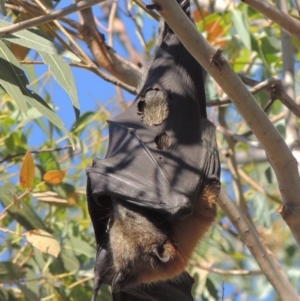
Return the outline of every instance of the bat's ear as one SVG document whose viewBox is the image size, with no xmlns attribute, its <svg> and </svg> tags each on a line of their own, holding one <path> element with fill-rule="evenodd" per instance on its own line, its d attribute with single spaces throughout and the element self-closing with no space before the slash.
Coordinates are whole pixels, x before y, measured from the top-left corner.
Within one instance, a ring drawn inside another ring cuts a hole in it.
<svg viewBox="0 0 300 301">
<path fill-rule="evenodd" d="M 126 288 L 135 284 L 134 277 L 134 276 L 124 269 L 122 269 L 118 271 L 113 279 L 111 286 L 113 292 L 115 293 L 120 291 Z"/>
</svg>

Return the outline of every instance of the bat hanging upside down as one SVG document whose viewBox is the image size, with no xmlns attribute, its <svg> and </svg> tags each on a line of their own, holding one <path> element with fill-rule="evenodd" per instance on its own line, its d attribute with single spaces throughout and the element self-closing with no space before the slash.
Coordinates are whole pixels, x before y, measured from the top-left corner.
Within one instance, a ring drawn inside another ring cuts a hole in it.
<svg viewBox="0 0 300 301">
<path fill-rule="evenodd" d="M 109 145 L 105 160 L 94 159 L 92 167 L 87 168 L 87 194 L 89 211 L 95 232 L 97 247 L 95 270 L 95 284 L 93 296 L 94 301 L 101 283 L 111 284 L 113 292 L 121 292 L 114 295 L 114 300 L 192 300 L 189 291 L 180 299 L 171 295 L 181 284 L 191 288 L 191 282 L 183 272 L 194 249 L 216 217 L 216 202 L 220 187 L 220 166 L 215 136 L 215 127 L 206 117 L 206 103 L 202 68 L 183 46 L 174 32 L 165 23 L 165 29 L 162 34 L 162 40 L 140 91 L 132 105 L 124 112 L 109 121 Z M 136 299 L 123 297 L 122 291 L 134 295 L 138 291 L 141 295 L 144 291 L 149 298 Z M 157 290 L 161 290 L 166 280 L 167 285 L 162 297 L 154 297 L 157 283 Z M 189 0 L 179 1 L 183 10 L 189 15 Z M 170 293 L 170 299 L 166 298 L 168 289 Z M 173 284 L 167 279 L 176 279 Z M 152 284 L 147 287 L 141 284 Z"/>
</svg>

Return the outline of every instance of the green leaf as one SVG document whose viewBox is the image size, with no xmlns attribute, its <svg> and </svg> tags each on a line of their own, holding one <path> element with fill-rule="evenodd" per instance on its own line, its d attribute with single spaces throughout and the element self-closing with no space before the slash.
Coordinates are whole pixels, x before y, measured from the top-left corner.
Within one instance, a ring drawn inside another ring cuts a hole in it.
<svg viewBox="0 0 300 301">
<path fill-rule="evenodd" d="M 261 39 L 261 44 L 262 50 L 264 54 L 277 54 L 281 49 L 280 45 L 280 41 L 279 39 L 271 36 L 266 36 Z"/>
<path fill-rule="evenodd" d="M 19 301 L 20 299 L 15 298 L 11 291 L 9 290 L 0 290 L 0 300 L 11 301 Z"/>
<path fill-rule="evenodd" d="M 218 291 L 218 290 L 211 279 L 209 278 L 207 278 L 206 285 L 206 287 L 210 294 L 215 300 L 219 300 Z"/>
<path fill-rule="evenodd" d="M 94 112 L 89 111 L 81 115 L 76 123 L 73 124 L 72 128 L 72 132 L 77 134 L 78 137 L 82 132 L 85 128 L 86 129 L 87 124 L 91 122 L 91 117 L 96 113 Z"/>
<path fill-rule="evenodd" d="M 72 101 L 73 106 L 75 113 L 76 121 L 78 120 L 80 113 L 80 107 L 77 94 L 77 90 L 75 80 L 69 64 L 59 56 L 46 53 L 42 51 L 38 51 L 44 61 L 49 67 L 51 73 L 60 86 L 68 93 Z"/>
<path fill-rule="evenodd" d="M 2 37 L 1 38 L 16 44 L 21 45 L 28 48 L 46 52 L 51 54 L 58 55 L 69 58 L 80 63 L 80 59 L 76 55 L 69 51 L 64 49 L 62 46 L 55 44 L 44 36 L 43 36 L 41 31 L 37 29 L 31 28 L 33 29 L 23 30 L 19 31 L 13 34 L 8 34 Z M 0 19 L 0 27 L 3 28 L 14 24 Z"/>
<path fill-rule="evenodd" d="M 7 92 L 13 99 L 21 111 L 26 114 L 28 109 L 27 105 L 22 92 L 19 87 L 16 78 L 15 69 L 11 67 L 10 61 L 18 61 L 13 54 L 5 44 L 4 42 L 0 40 L 0 67 L 1 65 L 0 74 L 0 83 Z"/>
<path fill-rule="evenodd" d="M 66 237 L 63 241 L 62 245 L 62 249 L 59 256 L 59 259 L 61 259 L 63 263 L 65 270 L 70 271 L 78 271 L 79 267 L 80 267 L 80 263 L 76 256 L 75 255 L 74 251 L 69 239 L 67 238 Z"/>
<path fill-rule="evenodd" d="M 46 227 L 43 222 L 39 217 L 33 210 L 26 202 L 22 202 L 22 208 L 23 209 L 19 210 L 14 206 L 10 207 L 8 211 L 9 214 L 17 221 L 28 230 L 35 229 L 42 229 L 46 231 L 51 232 Z M 6 207 L 13 201 L 12 192 L 16 191 L 15 190 L 15 188 L 11 183 L 7 183 L 0 187 L 0 201 L 4 207 Z"/>
<path fill-rule="evenodd" d="M 6 64 L 6 72 L 10 72 L 17 85 L 15 88 L 21 90 L 22 96 L 31 106 L 35 108 L 44 116 L 51 122 L 65 133 L 74 147 L 74 142 L 72 137 L 69 131 L 65 128 L 62 120 L 57 116 L 46 102 L 37 94 L 27 89 L 28 80 L 18 61 L 10 51 L 8 47 L 1 41 L 0 47 L 4 49 L 6 56 L 9 60 L 7 61 L 3 58 L 0 62 L 1 63 Z M 4 55 L 4 51 L 0 51 L 0 53 Z"/>
<path fill-rule="evenodd" d="M 16 280 L 23 278 L 26 273 L 26 270 L 18 265 L 11 262 L 0 262 L 0 282 L 2 282 Z"/>
<path fill-rule="evenodd" d="M 273 183 L 272 182 L 272 171 L 270 166 L 266 168 L 268 169 L 265 170 L 265 174 L 269 184 Z"/>
<path fill-rule="evenodd" d="M 39 299 L 38 296 L 28 288 L 26 286 L 19 283 L 15 283 L 22 292 L 25 297 L 26 300 L 29 301 L 40 301 L 40 297 Z"/>
<path fill-rule="evenodd" d="M 80 238 L 71 236 L 70 238 L 70 242 L 73 248 L 74 253 L 78 256 L 79 256 L 82 254 L 83 254 L 89 257 L 94 257 L 95 253 L 95 249 L 89 244 L 81 239 Z"/>
<path fill-rule="evenodd" d="M 249 28 L 246 22 L 245 17 L 240 11 L 235 10 L 231 12 L 232 16 L 232 20 L 234 24 L 236 30 L 241 40 L 246 48 L 250 50 L 251 48 L 251 41 L 250 37 Z"/>
<path fill-rule="evenodd" d="M 5 4 L 6 0 L 0 0 L 0 11 L 3 15 L 4 16 L 8 15 L 7 14 L 6 7 L 5 9 Z"/>
</svg>

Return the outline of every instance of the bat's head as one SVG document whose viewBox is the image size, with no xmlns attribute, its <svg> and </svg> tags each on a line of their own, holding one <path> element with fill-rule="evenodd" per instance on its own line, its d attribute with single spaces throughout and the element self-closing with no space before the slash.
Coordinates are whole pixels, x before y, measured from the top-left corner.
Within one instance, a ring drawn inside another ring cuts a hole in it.
<svg viewBox="0 0 300 301">
<path fill-rule="evenodd" d="M 184 269 L 185 263 L 183 262 L 181 254 L 173 239 L 169 223 L 157 213 L 120 201 L 113 200 L 114 218 L 110 231 L 110 250 L 112 254 L 113 268 L 115 274 L 112 281 L 112 287 L 113 291 L 117 291 L 144 283 L 149 283 L 173 277 L 178 274 Z"/>
</svg>

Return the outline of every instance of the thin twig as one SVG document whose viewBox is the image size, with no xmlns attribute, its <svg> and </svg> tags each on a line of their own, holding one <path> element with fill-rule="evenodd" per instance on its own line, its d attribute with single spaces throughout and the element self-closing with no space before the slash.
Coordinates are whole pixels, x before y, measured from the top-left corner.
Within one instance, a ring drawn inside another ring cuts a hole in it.
<svg viewBox="0 0 300 301">
<path fill-rule="evenodd" d="M 8 233 L 19 236 L 21 236 L 23 235 L 14 231 L 8 230 L 10 229 L 5 229 L 1 227 L 0 226 L 0 231 L 5 232 L 3 233 Z"/>
<path fill-rule="evenodd" d="M 279 25 L 283 28 L 288 32 L 294 36 L 299 40 L 300 40 L 300 22 L 297 20 L 284 13 L 275 7 L 270 3 L 268 1 L 256 0 L 242 0 L 242 2 L 246 3 L 246 4 L 255 9 L 261 13 L 265 16 L 273 21 Z"/>
<path fill-rule="evenodd" d="M 73 45 L 81 56 L 87 63 L 91 63 L 91 60 L 86 53 L 78 44 L 75 40 L 68 32 L 57 20 L 53 20 L 54 23 L 62 33 L 66 34 L 65 35 Z M 47 9 L 45 5 L 39 0 L 34 0 L 39 6 L 46 14 L 50 14 L 52 12 L 48 9 Z M 72 52 L 74 51 L 71 48 Z"/>
<path fill-rule="evenodd" d="M 243 170 L 244 169 L 239 168 L 238 170 L 241 177 L 254 188 L 259 191 L 266 196 L 277 203 L 281 204 L 281 200 L 265 191 L 261 186 L 247 175 Z"/>
<path fill-rule="evenodd" d="M 159 21 L 160 18 L 158 14 L 152 10 L 148 9 L 144 3 L 140 0 L 133 0 L 134 2 L 150 15 L 156 20 Z"/>
<path fill-rule="evenodd" d="M 110 11 L 108 21 L 108 32 L 109 36 L 108 41 L 108 45 L 113 48 L 113 43 L 114 25 L 114 21 L 116 14 L 116 10 L 118 5 L 117 0 L 116 0 L 111 4 Z"/>
<path fill-rule="evenodd" d="M 73 66 L 83 68 L 91 71 L 98 75 L 105 80 L 127 91 L 132 94 L 137 95 L 138 93 L 138 89 L 125 83 L 119 80 L 115 77 L 113 77 L 105 73 L 101 70 L 95 65 L 92 65 L 88 66 L 83 64 L 72 62 L 74 63 L 70 63 L 70 66 Z"/>
<path fill-rule="evenodd" d="M 0 217 L 8 211 L 10 207 L 12 207 L 14 204 L 14 202 L 11 203 L 3 209 L 4 210 L 0 213 Z"/>
<path fill-rule="evenodd" d="M 238 276 L 250 276 L 263 275 L 263 274 L 261 270 L 252 271 L 246 270 L 231 270 L 233 269 L 226 270 L 218 268 L 206 266 L 202 264 L 197 264 L 197 265 L 199 268 L 204 270 L 210 272 L 223 275 Z"/>
<path fill-rule="evenodd" d="M 211 63 L 211 59 L 215 55 L 216 51 L 199 32 L 192 22 L 175 1 L 171 0 L 152 0 L 152 2 L 160 8 L 160 14 L 176 34 L 186 48 L 196 59 L 203 67 L 217 82 L 223 90 L 231 99 L 244 119 L 264 148 L 269 161 L 276 175 L 284 206 L 280 213 L 291 230 L 293 235 L 297 242 L 300 247 L 300 222 L 299 218 L 300 210 L 299 200 L 300 190 L 300 181 L 297 162 L 282 137 L 241 81 L 230 67 L 223 57 L 222 72 Z M 297 301 L 298 295 L 295 299 Z"/>
<path fill-rule="evenodd" d="M 31 151 L 29 152 L 33 154 L 38 153 L 49 152 L 60 151 L 66 149 L 72 148 L 72 145 L 68 145 L 58 148 L 43 149 L 39 150 Z M 6 161 L 10 160 L 16 157 L 23 156 L 27 153 L 26 152 L 22 152 L 13 155 L 9 155 L 4 158 L 1 161 L 0 159 L 0 163 L 2 163 Z"/>
<path fill-rule="evenodd" d="M 82 0 L 78 2 L 56 11 L 52 11 L 52 12 L 46 15 L 36 17 L 29 20 L 23 21 L 4 28 L 0 28 L 0 36 L 3 36 L 9 34 L 32 27 L 41 25 L 43 24 L 63 17 L 74 12 L 79 11 L 100 3 L 104 1 L 105 0 Z"/>
<path fill-rule="evenodd" d="M 226 149 L 228 155 L 226 156 L 225 156 L 227 164 L 232 176 L 232 182 L 235 196 L 239 207 L 248 219 L 251 223 L 252 222 L 251 218 L 246 201 L 244 195 L 242 186 L 235 158 L 235 148 L 236 140 L 227 132 L 229 131 L 225 131 L 224 134 L 225 141 L 226 141 L 228 146 L 227 151 Z M 225 119 L 225 115 L 226 109 L 221 107 L 220 109 L 219 107 L 219 113 L 218 115 L 220 124 L 224 129 L 228 129 L 228 127 Z"/>
<path fill-rule="evenodd" d="M 262 271 L 276 290 L 280 297 L 280 300 L 287 301 L 293 300 L 294 301 L 300 300 L 298 294 L 294 288 L 288 280 L 286 276 L 280 268 L 278 262 L 275 261 L 274 257 L 270 256 L 270 255 L 261 241 L 257 233 L 246 217 L 243 214 L 226 193 L 222 187 L 218 200 L 218 204 L 226 215 L 231 221 L 239 233 L 241 238 L 259 265 Z"/>
<path fill-rule="evenodd" d="M 70 289 L 80 284 L 90 280 L 94 278 L 94 276 L 88 276 L 86 277 L 81 279 L 69 285 L 68 288 Z"/>
</svg>

